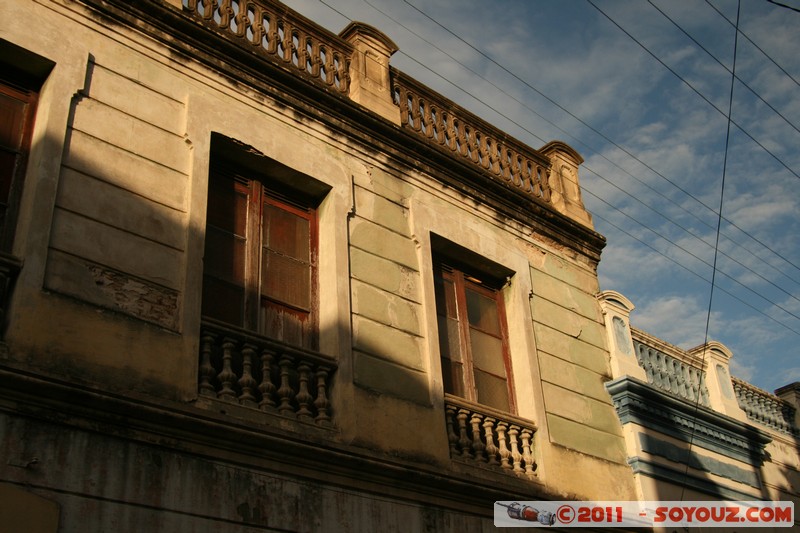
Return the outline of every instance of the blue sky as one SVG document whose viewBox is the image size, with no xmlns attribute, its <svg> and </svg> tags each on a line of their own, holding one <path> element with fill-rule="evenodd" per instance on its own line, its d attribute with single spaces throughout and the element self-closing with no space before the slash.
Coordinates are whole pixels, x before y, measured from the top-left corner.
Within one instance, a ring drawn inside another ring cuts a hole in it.
<svg viewBox="0 0 800 533">
<path fill-rule="evenodd" d="M 400 47 L 391 64 L 533 147 L 557 138 L 568 143 L 586 158 L 580 176 L 585 205 L 593 213 L 596 229 L 608 239 L 599 270 L 601 289 L 619 290 L 636 305 L 631 324 L 683 348 L 703 343 L 709 306 L 723 171 L 735 42 L 736 0 L 502 0 L 494 2 L 464 0 L 284 0 L 291 7 L 337 34 L 351 19 L 366 22 L 387 34 Z M 730 133 L 709 336 L 733 350 L 732 373 L 770 391 L 800 378 L 800 61 L 800 13 L 764 0 L 741 0 Z M 784 4 L 800 9 L 800 0 L 780 0 Z"/>
</svg>

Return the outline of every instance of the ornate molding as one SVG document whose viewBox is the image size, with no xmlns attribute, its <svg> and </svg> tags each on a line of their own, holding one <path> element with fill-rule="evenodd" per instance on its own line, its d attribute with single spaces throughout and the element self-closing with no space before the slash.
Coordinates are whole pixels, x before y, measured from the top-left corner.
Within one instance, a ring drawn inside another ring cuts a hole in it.
<svg viewBox="0 0 800 533">
<path fill-rule="evenodd" d="M 653 386 L 631 377 L 625 376 L 605 384 L 622 424 L 635 423 L 647 428 L 688 442 L 690 438 L 694 444 L 755 467 L 761 466 L 764 459 L 764 448 L 772 439 L 767 434 L 755 427 L 659 390 Z"/>
</svg>

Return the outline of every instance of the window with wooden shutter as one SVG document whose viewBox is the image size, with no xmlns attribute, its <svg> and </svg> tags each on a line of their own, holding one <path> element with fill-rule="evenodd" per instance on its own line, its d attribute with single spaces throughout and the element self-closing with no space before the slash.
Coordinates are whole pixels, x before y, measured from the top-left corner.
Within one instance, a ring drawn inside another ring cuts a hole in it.
<svg viewBox="0 0 800 533">
<path fill-rule="evenodd" d="M 270 188 L 269 176 L 251 176 L 246 170 L 224 165 L 214 165 L 210 173 L 205 247 L 202 315 L 294 345 L 311 349 L 317 349 L 316 285 L 317 227 L 316 209 L 309 201 L 279 185 Z"/>
<path fill-rule="evenodd" d="M 515 412 L 503 294 L 497 283 L 478 274 L 450 266 L 445 263 L 438 263 L 435 269 L 435 287 L 444 391 L 477 403 L 508 412 Z"/>
<path fill-rule="evenodd" d="M 14 80 L 0 79 L 0 250 L 7 251 L 12 247 L 17 211 L 22 188 L 30 142 L 37 96 L 36 92 L 16 84 Z"/>
</svg>

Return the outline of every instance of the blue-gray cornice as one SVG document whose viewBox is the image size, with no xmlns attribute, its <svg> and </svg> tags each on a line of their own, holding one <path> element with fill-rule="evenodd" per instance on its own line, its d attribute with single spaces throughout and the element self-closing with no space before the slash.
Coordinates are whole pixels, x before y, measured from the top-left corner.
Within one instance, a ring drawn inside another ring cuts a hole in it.
<svg viewBox="0 0 800 533">
<path fill-rule="evenodd" d="M 696 404 L 661 391 L 653 386 L 627 375 L 605 384 L 606 388 L 611 396 L 621 424 L 635 423 L 644 427 L 694 444 L 756 467 L 760 466 L 764 459 L 764 448 L 772 439 L 764 432 L 755 427 Z"/>
</svg>

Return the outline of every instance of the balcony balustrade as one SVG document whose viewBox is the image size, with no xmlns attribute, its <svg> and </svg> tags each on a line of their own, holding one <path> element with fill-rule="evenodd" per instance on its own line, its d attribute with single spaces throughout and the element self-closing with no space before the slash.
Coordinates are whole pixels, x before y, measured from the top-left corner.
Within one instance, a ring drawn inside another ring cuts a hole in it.
<svg viewBox="0 0 800 533">
<path fill-rule="evenodd" d="M 710 407 L 709 395 L 705 380 L 705 371 L 688 361 L 683 360 L 677 355 L 671 355 L 644 343 L 634 337 L 633 341 L 638 364 L 644 369 L 648 383 L 662 390 L 691 402 L 696 402 L 705 407 Z"/>
<path fill-rule="evenodd" d="M 445 394 L 446 424 L 451 458 L 471 464 L 497 469 L 532 479 L 536 478 L 536 467 L 533 438 L 536 428 L 531 422 L 487 407 L 471 403 L 453 395 Z"/>
<path fill-rule="evenodd" d="M 739 405 L 750 420 L 790 435 L 800 436 L 800 429 L 794 423 L 795 408 L 780 398 L 742 380 L 734 377 L 732 381 L 735 394 Z"/>
<path fill-rule="evenodd" d="M 337 367 L 336 361 L 321 354 L 291 346 L 236 328 L 208 319 L 203 319 L 201 334 L 199 377 L 199 393 L 201 397 L 212 398 L 268 413 L 273 413 L 322 426 L 332 426 L 332 415 L 329 397 L 331 378 Z"/>
<path fill-rule="evenodd" d="M 529 196 L 545 202 L 551 202 L 551 190 L 549 182 L 549 161 L 528 147 L 511 139 L 501 131 L 460 109 L 453 103 L 409 79 L 396 74 L 393 80 L 393 97 L 401 112 L 401 125 L 413 131 L 430 142 L 445 147 L 454 154 L 489 172 L 493 178 L 511 186 Z"/>
<path fill-rule="evenodd" d="M 270 2 L 251 0 L 183 0 L 183 9 L 194 18 L 222 33 L 228 38 L 298 71 L 344 95 L 348 95 L 350 79 L 349 69 L 350 59 L 353 51 L 350 45 L 333 34 L 327 35 L 317 26 L 298 15 L 293 14 Z"/>
</svg>

